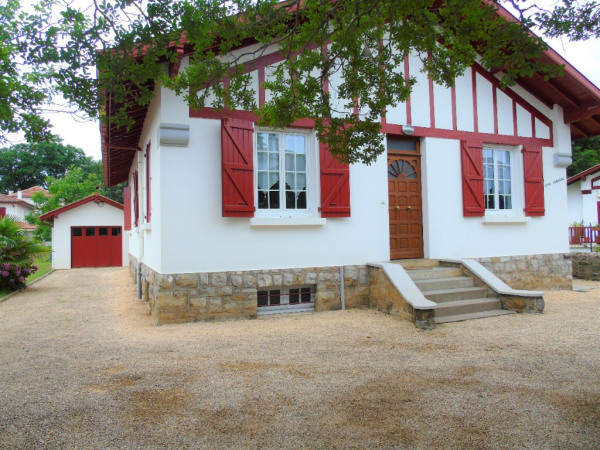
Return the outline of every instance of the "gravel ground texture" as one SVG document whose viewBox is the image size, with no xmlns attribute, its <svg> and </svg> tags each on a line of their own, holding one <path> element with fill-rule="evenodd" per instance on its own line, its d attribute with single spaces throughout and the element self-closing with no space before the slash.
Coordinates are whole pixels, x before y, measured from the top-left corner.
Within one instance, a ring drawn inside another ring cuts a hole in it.
<svg viewBox="0 0 600 450">
<path fill-rule="evenodd" d="M 144 303 L 137 299 L 126 268 L 59 270 L 0 305 L 0 448 L 491 448 L 600 448 L 600 282 L 575 281 L 591 288 L 589 292 L 555 291 L 547 292 L 545 314 L 520 314 L 442 325 L 431 331 L 419 331 L 410 323 L 367 309 L 283 316 L 231 322 L 154 326 Z"/>
</svg>

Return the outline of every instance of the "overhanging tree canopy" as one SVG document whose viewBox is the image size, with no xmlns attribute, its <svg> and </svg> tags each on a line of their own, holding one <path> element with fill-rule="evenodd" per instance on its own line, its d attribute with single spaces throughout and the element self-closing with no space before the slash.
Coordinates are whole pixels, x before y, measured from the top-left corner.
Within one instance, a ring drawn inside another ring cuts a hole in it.
<svg viewBox="0 0 600 450">
<path fill-rule="evenodd" d="M 36 107 L 57 91 L 90 115 L 99 109 L 109 112 L 111 122 L 126 128 L 135 125 L 131 112 L 147 105 L 153 96 L 155 82 L 160 82 L 184 96 L 193 108 L 204 106 L 209 100 L 207 86 L 212 86 L 209 106 L 254 109 L 266 125 L 284 126 L 299 118 L 314 118 L 316 130 L 332 151 L 348 161 L 371 162 L 383 149 L 380 139 L 378 117 L 385 107 L 406 100 L 414 80 L 396 69 L 409 52 L 418 54 L 428 75 L 437 82 L 449 84 L 476 60 L 488 70 L 504 72 L 503 82 L 509 84 L 535 74 L 547 78 L 560 72 L 556 64 L 545 64 L 541 55 L 546 46 L 526 29 L 535 25 L 576 38 L 598 36 L 598 2 L 563 0 L 551 11 L 522 8 L 521 23 L 507 19 L 506 14 L 497 12 L 498 1 L 464 0 L 292 0 L 282 3 L 275 0 L 156 0 L 140 1 L 97 2 L 86 13 L 58 0 L 43 0 L 37 12 L 18 17 L 18 1 L 9 0 L 3 8 L 4 62 L 8 69 L 0 84 L 9 94 L 31 91 L 34 105 L 7 102 L 0 104 L 4 129 L 29 128 L 31 137 L 43 137 L 43 122 L 26 120 L 29 111 L 36 116 Z M 273 42 L 286 57 L 267 86 L 273 93 L 273 99 L 261 106 L 253 104 L 245 62 L 264 53 Z M 334 75 L 343 79 L 336 97 L 342 101 L 335 105 L 324 81 Z M 19 78 L 16 61 L 21 61 L 36 76 Z M 183 55 L 192 55 L 189 66 L 178 70 Z M 99 74 L 97 81 L 85 70 L 95 63 Z M 505 1 L 519 8 L 526 4 L 521 0 Z M 49 11 L 61 11 L 57 21 Z M 11 84 L 14 79 L 24 84 Z"/>
</svg>

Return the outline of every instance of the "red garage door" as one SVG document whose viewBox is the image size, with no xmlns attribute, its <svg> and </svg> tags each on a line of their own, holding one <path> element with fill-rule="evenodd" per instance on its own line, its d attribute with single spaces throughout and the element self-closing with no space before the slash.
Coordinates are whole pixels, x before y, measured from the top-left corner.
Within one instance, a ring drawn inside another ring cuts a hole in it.
<svg viewBox="0 0 600 450">
<path fill-rule="evenodd" d="M 122 227 L 71 227 L 71 267 L 75 268 L 82 267 L 97 267 L 118 266 L 122 265 Z"/>
</svg>

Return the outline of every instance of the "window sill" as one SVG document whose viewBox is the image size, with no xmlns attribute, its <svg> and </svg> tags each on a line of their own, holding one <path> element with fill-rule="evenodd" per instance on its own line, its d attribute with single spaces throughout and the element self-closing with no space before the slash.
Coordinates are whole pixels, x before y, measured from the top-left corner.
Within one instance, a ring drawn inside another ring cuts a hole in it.
<svg viewBox="0 0 600 450">
<path fill-rule="evenodd" d="M 257 218 L 250 218 L 250 226 L 255 227 L 267 227 L 290 226 L 322 226 L 326 224 L 326 219 L 322 218 L 310 218 L 306 217 L 288 218 L 267 218 L 269 217 Z"/>
<path fill-rule="evenodd" d="M 482 220 L 483 224 L 495 224 L 514 223 L 512 224 L 521 223 L 526 223 L 531 221 L 530 217 L 522 215 L 491 215 L 487 216 L 484 216 Z"/>
</svg>

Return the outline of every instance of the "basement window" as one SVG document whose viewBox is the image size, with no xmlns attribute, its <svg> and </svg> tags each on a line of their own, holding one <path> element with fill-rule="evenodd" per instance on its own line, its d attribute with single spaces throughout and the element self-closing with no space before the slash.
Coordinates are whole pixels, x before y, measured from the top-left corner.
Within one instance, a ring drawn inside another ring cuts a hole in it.
<svg viewBox="0 0 600 450">
<path fill-rule="evenodd" d="M 257 291 L 257 300 L 258 314 L 261 315 L 281 313 L 314 311 L 315 293 L 316 290 L 314 285 L 309 286 L 275 287 L 268 289 Z"/>
</svg>

